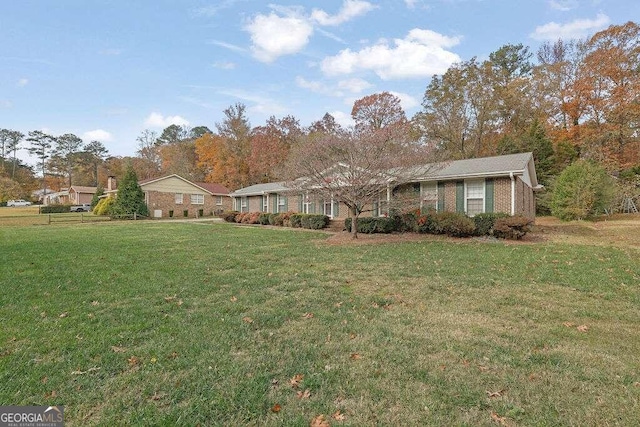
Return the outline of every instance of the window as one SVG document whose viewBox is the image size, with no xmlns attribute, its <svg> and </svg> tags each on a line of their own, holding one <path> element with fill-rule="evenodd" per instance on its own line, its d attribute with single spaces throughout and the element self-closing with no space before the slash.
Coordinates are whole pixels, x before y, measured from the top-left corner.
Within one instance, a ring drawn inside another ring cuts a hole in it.
<svg viewBox="0 0 640 427">
<path fill-rule="evenodd" d="M 175 196 L 175 204 L 183 204 L 183 194 L 181 193 L 176 193 Z"/>
<path fill-rule="evenodd" d="M 303 213 L 309 214 L 312 213 L 311 207 L 312 205 L 312 201 L 308 194 L 307 193 L 304 197 L 303 206 Z"/>
<path fill-rule="evenodd" d="M 247 197 L 242 197 L 240 200 L 240 212 L 247 212 L 248 210 L 248 202 Z"/>
<path fill-rule="evenodd" d="M 220 206 L 221 204 L 222 206 L 222 196 L 217 196 L 216 199 L 216 205 Z"/>
<path fill-rule="evenodd" d="M 437 210 L 438 204 L 438 195 L 437 182 L 424 182 L 421 186 L 421 210 L 425 211 L 431 209 Z"/>
<path fill-rule="evenodd" d="M 278 194 L 277 197 L 277 213 L 286 212 L 287 208 L 286 207 L 286 197 Z"/>
<path fill-rule="evenodd" d="M 264 195 L 262 197 L 262 212 L 268 212 L 269 210 L 269 201 L 268 196 Z"/>
<path fill-rule="evenodd" d="M 204 204 L 204 195 L 202 194 L 191 194 L 191 204 L 197 204 L 201 205 Z"/>
<path fill-rule="evenodd" d="M 484 180 L 478 180 L 474 181 L 465 181 L 466 191 L 466 197 L 465 201 L 466 205 L 466 211 L 467 215 L 472 216 L 484 212 Z"/>
</svg>

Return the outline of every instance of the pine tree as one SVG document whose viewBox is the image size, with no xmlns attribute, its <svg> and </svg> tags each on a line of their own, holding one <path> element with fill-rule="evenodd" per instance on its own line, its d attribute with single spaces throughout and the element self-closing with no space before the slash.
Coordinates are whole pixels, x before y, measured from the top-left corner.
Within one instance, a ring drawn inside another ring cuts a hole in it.
<svg viewBox="0 0 640 427">
<path fill-rule="evenodd" d="M 148 216 L 148 209 L 145 202 L 145 195 L 138 182 L 137 176 L 131 165 L 129 165 L 122 181 L 119 183 L 117 197 L 111 211 L 113 216 L 118 217 L 126 217 L 134 215 Z"/>
</svg>

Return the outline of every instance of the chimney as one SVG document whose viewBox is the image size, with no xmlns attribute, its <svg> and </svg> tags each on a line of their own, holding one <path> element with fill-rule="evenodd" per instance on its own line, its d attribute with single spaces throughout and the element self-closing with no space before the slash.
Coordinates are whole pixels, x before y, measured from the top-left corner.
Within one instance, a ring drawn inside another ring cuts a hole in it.
<svg viewBox="0 0 640 427">
<path fill-rule="evenodd" d="M 107 191 L 111 191 L 116 189 L 117 185 L 115 176 L 109 176 L 107 182 Z"/>
</svg>

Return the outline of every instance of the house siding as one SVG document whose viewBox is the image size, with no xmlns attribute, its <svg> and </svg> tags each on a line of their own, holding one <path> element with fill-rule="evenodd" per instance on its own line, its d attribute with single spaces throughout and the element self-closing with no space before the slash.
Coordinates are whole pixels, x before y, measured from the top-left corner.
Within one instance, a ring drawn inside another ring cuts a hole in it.
<svg viewBox="0 0 640 427">
<path fill-rule="evenodd" d="M 498 212 L 510 214 L 511 212 L 511 182 L 510 178 L 495 178 L 494 181 L 494 212 Z"/>
<path fill-rule="evenodd" d="M 183 217 L 183 212 L 188 210 L 188 217 L 195 217 L 199 215 L 198 211 L 203 209 L 203 214 L 206 216 L 221 212 L 223 210 L 229 210 L 230 206 L 230 198 L 223 196 L 223 206 L 216 205 L 217 197 L 206 194 L 204 196 L 204 204 L 191 204 L 190 194 L 197 194 L 195 193 L 184 193 L 183 204 L 175 204 L 175 193 L 171 193 L 155 191 L 146 191 L 146 197 L 150 213 L 153 217 L 156 210 L 161 210 L 161 218 L 169 218 L 169 211 L 174 211 L 173 217 Z"/>
<path fill-rule="evenodd" d="M 515 206 L 516 210 L 516 214 L 522 215 L 526 217 L 531 219 L 535 219 L 535 197 L 532 189 L 527 185 L 524 182 L 520 177 L 517 177 L 516 182 L 516 202 Z"/>
</svg>

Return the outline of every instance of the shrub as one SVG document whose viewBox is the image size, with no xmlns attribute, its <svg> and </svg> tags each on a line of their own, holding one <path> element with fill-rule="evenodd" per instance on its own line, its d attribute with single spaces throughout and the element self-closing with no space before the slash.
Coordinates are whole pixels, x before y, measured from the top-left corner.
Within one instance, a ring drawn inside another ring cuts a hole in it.
<svg viewBox="0 0 640 427">
<path fill-rule="evenodd" d="M 276 225 L 276 218 L 277 214 L 270 213 L 268 218 L 269 224 L 270 225 Z"/>
<path fill-rule="evenodd" d="M 143 216 L 148 216 L 149 214 L 147 206 L 145 202 L 145 195 L 140 186 L 135 172 L 131 165 L 128 165 L 125 175 L 118 186 L 118 192 L 111 210 L 111 216 L 115 215 L 122 218 L 129 218 L 134 215 Z"/>
<path fill-rule="evenodd" d="M 308 219 L 308 227 L 304 228 L 315 229 L 323 229 L 328 225 L 330 220 L 328 216 L 320 214 L 309 214 L 305 215 Z"/>
<path fill-rule="evenodd" d="M 282 219 L 282 225 L 286 227 L 291 227 L 290 217 L 294 214 L 291 212 L 284 212 L 279 214 Z"/>
<path fill-rule="evenodd" d="M 431 211 L 419 216 L 416 220 L 416 225 L 415 230 L 419 233 L 438 234 L 442 234 L 443 231 L 437 218 L 437 212 Z"/>
<path fill-rule="evenodd" d="M 603 213 L 609 208 L 615 195 L 614 185 L 611 178 L 602 167 L 591 162 L 579 160 L 567 167 L 557 178 L 554 185 L 551 203 L 551 211 L 553 215 L 564 221 L 590 218 Z"/>
<path fill-rule="evenodd" d="M 394 232 L 397 222 L 394 218 L 380 217 L 362 217 L 357 219 L 358 232 L 366 234 L 381 233 L 389 233 Z M 345 228 L 349 231 L 351 228 L 352 219 L 348 217 L 345 221 Z"/>
<path fill-rule="evenodd" d="M 289 219 L 290 223 L 290 226 L 294 228 L 301 228 L 302 226 L 302 218 L 304 214 L 295 213 L 297 214 L 292 214 Z"/>
<path fill-rule="evenodd" d="M 530 227 L 532 223 L 531 219 L 521 216 L 515 216 L 511 217 L 501 218 L 496 219 L 493 229 L 493 235 L 496 237 L 515 240 L 521 239 L 526 233 L 530 231 Z"/>
<path fill-rule="evenodd" d="M 92 211 L 94 215 L 102 216 L 106 216 L 111 215 L 111 211 L 112 207 L 116 200 L 112 197 L 101 198 L 96 206 Z"/>
<path fill-rule="evenodd" d="M 69 213 L 71 205 L 49 205 L 45 206 L 41 206 L 40 209 L 40 213 L 42 214 L 57 213 Z"/>
<path fill-rule="evenodd" d="M 441 233 L 454 237 L 468 237 L 474 234 L 475 230 L 475 225 L 473 220 L 462 213 L 448 212 L 439 212 L 434 217 L 437 223 L 435 227 L 441 231 Z"/>
<path fill-rule="evenodd" d="M 236 211 L 226 211 L 228 212 L 224 212 L 220 215 L 225 222 L 235 222 L 235 217 L 240 213 Z"/>
<path fill-rule="evenodd" d="M 494 227 L 495 221 L 500 218 L 505 218 L 509 216 L 508 214 L 504 213 L 482 213 L 476 215 L 472 218 L 475 224 L 475 234 L 479 236 L 487 235 L 491 235 Z"/>
<path fill-rule="evenodd" d="M 279 226 L 283 226 L 284 224 L 284 215 L 279 213 L 277 214 L 273 214 L 273 221 L 274 221 L 273 225 Z"/>
<path fill-rule="evenodd" d="M 269 225 L 269 218 L 270 214 L 268 213 L 260 213 L 258 220 L 259 224 L 264 225 Z"/>
</svg>

